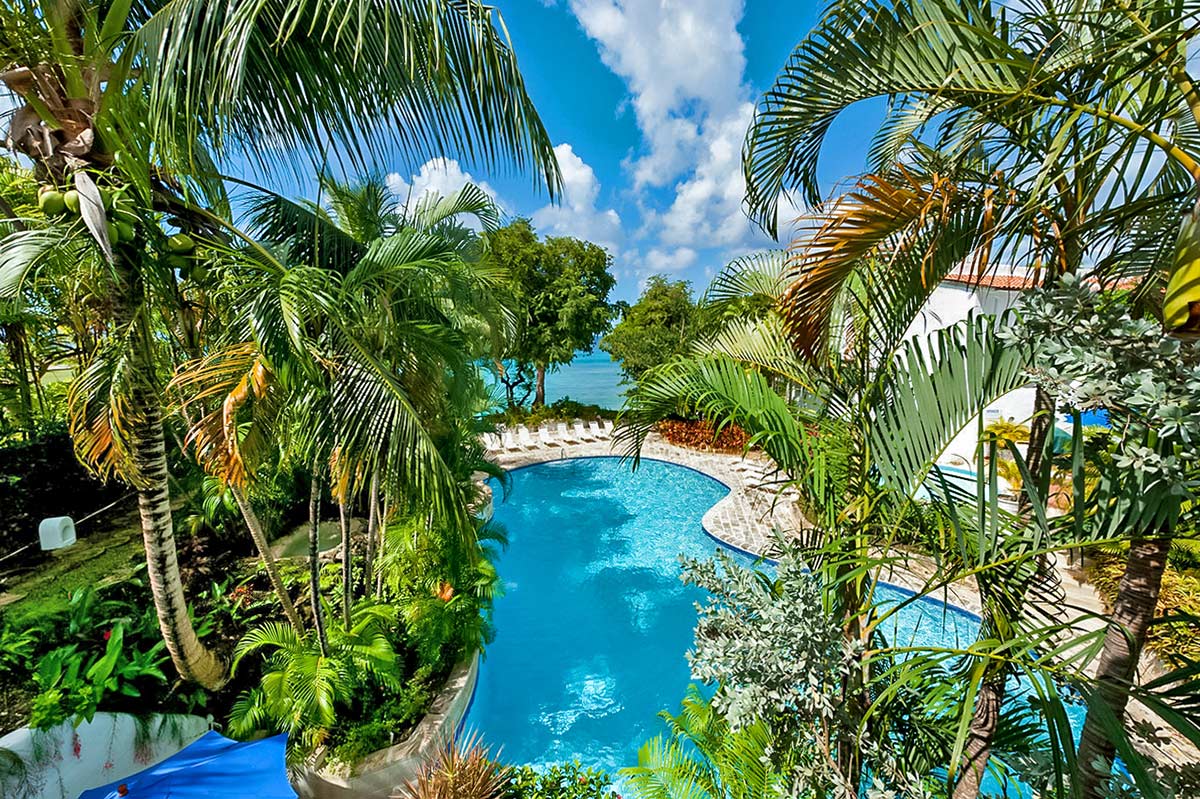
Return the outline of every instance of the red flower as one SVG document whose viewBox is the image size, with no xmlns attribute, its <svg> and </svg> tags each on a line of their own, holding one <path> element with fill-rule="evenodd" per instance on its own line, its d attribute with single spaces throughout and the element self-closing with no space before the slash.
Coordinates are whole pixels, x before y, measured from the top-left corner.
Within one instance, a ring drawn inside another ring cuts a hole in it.
<svg viewBox="0 0 1200 799">
<path fill-rule="evenodd" d="M 111 629 L 104 631 L 103 640 L 107 642 L 111 639 L 112 631 Z"/>
<path fill-rule="evenodd" d="M 77 759 L 80 758 L 81 752 L 81 741 L 79 737 L 76 733 L 73 733 L 72 748 L 73 754 Z"/>
</svg>

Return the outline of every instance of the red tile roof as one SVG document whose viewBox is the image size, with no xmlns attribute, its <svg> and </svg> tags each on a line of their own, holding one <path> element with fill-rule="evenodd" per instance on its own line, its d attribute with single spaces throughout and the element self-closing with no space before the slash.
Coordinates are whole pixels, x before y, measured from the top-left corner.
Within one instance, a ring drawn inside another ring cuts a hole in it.
<svg viewBox="0 0 1200 799">
<path fill-rule="evenodd" d="M 1000 274 L 990 271 L 982 275 L 973 269 L 960 267 L 946 275 L 944 282 L 956 283 L 976 288 L 985 288 L 1006 291 L 1019 291 L 1039 287 L 1041 278 L 1040 273 L 1028 271 L 1018 274 Z M 1141 281 L 1129 278 L 1106 284 L 1102 287 L 1107 290 L 1136 288 Z M 1096 277 L 1089 276 L 1084 278 L 1085 283 L 1097 285 Z"/>
</svg>

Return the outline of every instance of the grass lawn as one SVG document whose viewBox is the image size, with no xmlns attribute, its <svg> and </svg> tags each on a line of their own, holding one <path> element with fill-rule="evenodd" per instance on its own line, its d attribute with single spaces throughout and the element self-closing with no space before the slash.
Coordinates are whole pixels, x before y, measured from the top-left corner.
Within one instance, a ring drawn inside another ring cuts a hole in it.
<svg viewBox="0 0 1200 799">
<path fill-rule="evenodd" d="M 35 618 L 63 610 L 67 607 L 69 592 L 89 585 L 98 586 L 129 578 L 145 560 L 135 501 L 130 499 L 128 505 L 110 513 L 81 529 L 77 543 L 66 549 L 50 553 L 48 559 L 26 572 L 15 576 L 4 585 L 4 592 L 0 594 L 0 607 L 10 623 L 23 624 Z"/>
</svg>

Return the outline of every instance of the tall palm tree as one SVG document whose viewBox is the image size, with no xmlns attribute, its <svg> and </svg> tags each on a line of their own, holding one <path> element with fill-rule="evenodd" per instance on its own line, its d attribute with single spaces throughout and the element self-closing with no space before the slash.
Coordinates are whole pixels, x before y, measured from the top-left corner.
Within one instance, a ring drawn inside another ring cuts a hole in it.
<svg viewBox="0 0 1200 799">
<path fill-rule="evenodd" d="M 207 205 L 219 214 L 227 207 L 213 161 L 234 150 L 265 164 L 273 153 L 300 152 L 320 161 L 332 150 L 336 159 L 354 164 L 392 144 L 410 159 L 454 151 L 489 165 L 502 161 L 537 171 L 553 196 L 560 180 L 550 141 L 525 91 L 516 61 L 490 9 L 475 1 L 359 0 L 337 4 L 234 1 L 217 7 L 202 0 L 100 4 L 23 0 L 0 9 L 0 80 L 19 100 L 6 138 L 14 151 L 33 160 L 41 180 L 63 186 L 71 182 L 80 193 L 84 226 L 112 267 L 108 345 L 76 383 L 73 431 L 82 458 L 99 470 L 115 473 L 137 490 L 151 586 L 166 646 L 181 676 L 211 687 L 224 682 L 224 666 L 196 639 L 179 579 L 171 519 L 154 328 L 158 310 L 177 300 L 176 277 L 163 260 L 166 236 L 157 214 L 164 211 L 185 227 L 213 228 Z M 12 235 L 5 241 L 0 293 L 9 294 L 46 250 L 63 244 L 64 235 Z M 111 241 L 99 186 L 127 192 L 136 235 L 129 241 Z"/>
<path fill-rule="evenodd" d="M 469 213 L 487 230 L 495 227 L 499 213 L 493 201 L 472 184 L 446 197 L 428 195 L 410 209 L 400 209 L 390 194 L 385 204 L 374 200 L 387 190 L 379 178 L 351 185 L 328 181 L 332 213 L 316 204 L 299 204 L 268 194 L 253 209 L 252 224 L 269 249 L 256 246 L 226 253 L 231 262 L 221 272 L 223 305 L 236 310 L 210 356 L 185 365 L 172 381 L 185 406 L 203 407 L 187 437 L 206 468 L 241 492 L 251 485 L 258 469 L 277 460 L 280 448 L 294 461 L 312 465 L 314 483 L 310 500 L 310 534 L 315 527 L 321 480 L 327 474 L 342 511 L 342 618 L 345 627 L 353 606 L 352 542 L 349 535 L 349 503 L 367 487 L 369 508 L 368 559 L 363 565 L 362 593 L 369 595 L 374 571 L 373 552 L 382 543 L 383 509 L 415 504 L 432 512 L 437 520 L 467 529 L 465 510 L 474 488 L 451 469 L 460 441 L 446 450 L 441 429 L 453 425 L 461 410 L 452 403 L 469 384 L 492 322 L 503 327 L 505 316 L 493 301 L 494 274 L 472 257 L 481 240 L 460 221 Z M 317 640 L 326 640 L 315 551 L 310 541 L 310 591 Z M 285 607 L 291 604 L 262 541 L 260 552 Z"/>
<path fill-rule="evenodd" d="M 1110 520 L 1084 538 L 1083 515 L 1069 517 L 1070 526 L 1052 525 L 1045 510 L 1045 496 L 1015 449 L 1011 453 L 1024 474 L 1026 490 L 1034 492 L 1031 520 L 1006 513 L 997 504 L 995 452 L 972 495 L 948 483 L 933 466 L 953 438 L 995 398 L 1029 382 L 1027 355 L 998 339 L 994 320 L 976 319 L 941 331 L 926 341 L 904 341 L 912 306 L 883 314 L 862 295 L 874 287 L 860 284 L 842 306 L 840 320 L 827 334 L 839 341 L 816 348 L 828 356 L 817 361 L 797 356 L 786 336 L 777 310 L 756 318 L 731 316 L 723 329 L 698 345 L 694 354 L 644 376 L 623 412 L 620 434 L 635 458 L 640 441 L 657 420 L 679 412 L 698 413 L 718 425 L 737 423 L 782 469 L 780 482 L 796 486 L 809 525 L 800 538 L 810 544 L 850 641 L 868 653 L 849 674 L 841 702 L 848 715 L 863 720 L 869 740 L 887 740 L 890 710 L 911 722 L 916 718 L 902 696 L 930 696 L 922 710 L 939 731 L 950 721 L 944 752 L 954 792 L 978 791 L 999 735 L 1006 683 L 1019 674 L 1047 707 L 1043 720 L 1061 790 L 1076 771 L 1073 734 L 1055 683 L 1074 682 L 1091 694 L 1100 689 L 1083 672 L 1104 640 L 1104 630 L 1082 636 L 1047 609 L 1061 600 L 1043 569 L 1043 555 L 1082 541 L 1112 540 L 1121 523 L 1113 512 L 1133 513 L 1128 490 L 1103 513 Z M 923 485 L 952 531 L 935 555 L 939 569 L 919 595 L 934 594 L 955 580 L 972 579 L 978 585 L 985 610 L 978 640 L 967 647 L 894 651 L 877 636 L 898 608 L 878 609 L 873 602 L 874 572 L 894 562 L 889 543 L 913 524 L 914 499 Z M 735 303 L 740 292 L 752 307 L 787 295 L 782 253 L 738 261 L 707 293 L 713 305 Z M 1186 705 L 1160 695 L 1166 681 L 1138 695 L 1189 736 L 1197 732 Z M 852 749 L 858 734 L 832 742 L 845 789 L 853 792 L 864 764 Z M 1139 756 L 1125 744 L 1122 729 L 1109 726 L 1144 791 L 1154 787 Z M 854 346 L 844 346 L 848 329 Z M 1061 646 L 1064 632 L 1073 646 Z"/>
</svg>

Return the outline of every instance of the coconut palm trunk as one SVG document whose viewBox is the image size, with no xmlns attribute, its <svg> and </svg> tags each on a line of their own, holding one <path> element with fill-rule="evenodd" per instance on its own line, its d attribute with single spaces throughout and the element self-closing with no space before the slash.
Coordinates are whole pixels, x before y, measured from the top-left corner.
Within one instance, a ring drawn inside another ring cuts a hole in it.
<svg viewBox="0 0 1200 799">
<path fill-rule="evenodd" d="M 1084 799 L 1101 799 L 1108 794 L 1104 787 L 1111 776 L 1115 749 L 1113 738 L 1107 731 L 1108 720 L 1113 718 L 1122 723 L 1143 645 L 1156 609 L 1170 544 L 1168 537 L 1134 539 L 1130 544 L 1125 573 L 1121 580 L 1107 630 L 1096 676 L 1096 693 L 1091 701 L 1080 740 L 1078 755 L 1080 787 L 1079 795 Z"/>
<path fill-rule="evenodd" d="M 231 485 L 231 491 L 241 511 L 252 539 L 257 549 L 262 563 L 283 610 L 285 616 L 298 634 L 303 634 L 304 626 L 279 571 L 277 563 L 271 551 L 261 521 L 254 510 L 249 498 L 241 487 Z"/>
<path fill-rule="evenodd" d="M 157 379 L 152 334 L 145 314 L 141 313 L 145 300 L 145 290 L 136 265 L 119 253 L 114 263 L 118 289 L 114 294 L 114 317 L 118 328 L 129 328 L 128 354 L 135 377 L 126 398 L 124 436 L 129 452 L 129 468 L 121 472 L 136 491 L 150 587 L 165 646 L 180 677 L 212 690 L 222 686 L 228 677 L 225 665 L 199 640 L 190 616 L 180 574 L 171 507 L 161 399 L 162 391 Z M 72 434 L 78 443 L 77 430 L 73 429 Z"/>
<path fill-rule="evenodd" d="M 340 501 L 339 506 L 339 520 L 341 537 L 342 559 L 342 587 L 341 606 L 343 626 L 348 631 L 351 621 L 352 587 L 351 583 L 352 571 L 351 566 L 352 550 L 350 515 L 346 501 Z"/>
<path fill-rule="evenodd" d="M 953 799 L 977 799 L 990 756 L 993 743 L 999 724 L 1005 693 L 1005 676 L 1001 674 L 982 682 L 976 695 L 975 704 L 961 763 L 958 782 L 953 787 Z"/>
<path fill-rule="evenodd" d="M 167 466 L 161 412 L 156 391 L 149 385 L 132 391 L 133 413 L 136 417 L 129 430 L 135 464 L 143 479 L 137 489 L 138 506 L 148 570 L 148 578 L 163 638 L 172 661 L 181 677 L 211 690 L 222 686 L 228 676 L 224 665 L 197 637 L 188 609 L 180 576 L 170 503 Z"/>
<path fill-rule="evenodd" d="M 321 493 L 319 471 L 315 463 L 310 489 L 309 514 L 308 558 L 310 589 L 310 600 L 314 621 L 314 625 L 322 654 L 328 657 L 329 647 L 320 590 L 320 544 L 319 539 L 320 497 Z"/>
</svg>

